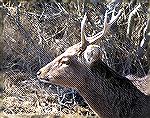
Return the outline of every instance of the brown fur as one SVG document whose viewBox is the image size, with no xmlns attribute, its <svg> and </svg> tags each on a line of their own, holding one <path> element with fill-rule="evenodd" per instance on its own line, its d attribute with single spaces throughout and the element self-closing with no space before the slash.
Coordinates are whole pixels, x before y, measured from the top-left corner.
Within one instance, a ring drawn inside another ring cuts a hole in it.
<svg viewBox="0 0 150 118">
<path fill-rule="evenodd" d="M 79 92 L 84 98 L 93 110 L 102 118 L 150 118 L 150 97 L 146 95 L 139 90 L 126 78 L 121 76 L 114 71 L 99 59 L 96 60 L 89 64 L 81 60 L 78 56 L 78 50 L 80 46 L 80 44 L 76 44 L 68 49 L 66 51 L 44 67 L 39 70 L 38 74 L 38 78 L 40 78 L 52 83 L 60 85 L 67 87 L 71 87 L 77 89 Z"/>
</svg>

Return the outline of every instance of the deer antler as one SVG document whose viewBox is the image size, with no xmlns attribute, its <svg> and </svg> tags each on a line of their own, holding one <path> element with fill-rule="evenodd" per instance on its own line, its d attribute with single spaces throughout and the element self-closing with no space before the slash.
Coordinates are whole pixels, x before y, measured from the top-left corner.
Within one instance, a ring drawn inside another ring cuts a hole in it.
<svg viewBox="0 0 150 118">
<path fill-rule="evenodd" d="M 109 30 L 110 32 L 110 27 L 115 23 L 121 14 L 122 12 L 122 10 L 119 10 L 118 14 L 115 16 L 113 13 L 111 19 L 109 23 L 107 22 L 108 14 L 107 16 L 107 12 L 106 10 L 104 22 L 104 27 L 102 31 L 98 33 L 91 37 L 86 37 L 86 39 L 90 44 L 94 42 L 98 39 L 100 39 L 104 37 L 108 32 Z"/>
<path fill-rule="evenodd" d="M 79 55 L 84 51 L 89 44 L 89 43 L 86 39 L 85 29 L 85 25 L 87 17 L 87 13 L 85 13 L 84 17 L 81 23 L 81 43 L 79 51 Z"/>
<path fill-rule="evenodd" d="M 115 23 L 121 14 L 122 13 L 122 9 L 121 11 L 120 9 L 117 15 L 114 15 L 115 8 L 114 7 L 114 11 L 113 11 L 111 19 L 109 23 L 107 22 L 108 16 L 107 10 L 106 10 L 104 22 L 104 27 L 102 31 L 98 33 L 91 37 L 87 37 L 85 34 L 85 25 L 87 17 L 87 13 L 85 13 L 84 17 L 81 23 L 81 45 L 79 51 L 79 56 L 83 51 L 84 53 L 84 51 L 88 45 L 94 42 L 98 39 L 100 39 L 104 38 L 105 34 L 106 36 L 109 30 L 110 32 L 110 27 Z"/>
</svg>

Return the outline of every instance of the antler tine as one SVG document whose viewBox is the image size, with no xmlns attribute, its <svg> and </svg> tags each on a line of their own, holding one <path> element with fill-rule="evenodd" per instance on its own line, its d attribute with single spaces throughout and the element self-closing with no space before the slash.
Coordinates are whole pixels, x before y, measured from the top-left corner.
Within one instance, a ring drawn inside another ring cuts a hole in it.
<svg viewBox="0 0 150 118">
<path fill-rule="evenodd" d="M 87 17 L 87 13 L 86 12 L 81 23 L 81 43 L 79 51 L 79 55 L 84 51 L 89 44 L 90 43 L 86 40 L 85 27 Z"/>
<path fill-rule="evenodd" d="M 108 15 L 107 16 L 108 11 L 106 10 L 105 14 L 104 23 L 104 27 L 102 31 L 102 36 L 104 33 L 105 35 L 108 29 L 109 25 L 107 21 Z"/>
<path fill-rule="evenodd" d="M 89 42 L 90 43 L 95 42 L 93 41 L 97 40 L 98 36 L 99 38 L 102 37 L 104 34 L 104 32 L 105 34 L 108 26 L 107 20 L 108 16 L 107 14 L 107 10 L 106 9 L 104 20 L 104 27 L 102 31 L 91 37 L 87 37 L 87 39 Z"/>
<path fill-rule="evenodd" d="M 84 45 L 86 42 L 85 27 L 85 23 L 87 18 L 87 14 L 86 12 L 81 23 L 81 45 Z"/>
<path fill-rule="evenodd" d="M 94 42 L 98 39 L 100 39 L 104 37 L 110 29 L 110 27 L 113 26 L 111 25 L 115 23 L 121 14 L 122 12 L 122 10 L 119 10 L 118 14 L 116 15 L 117 16 L 113 15 L 109 23 L 107 21 L 108 15 L 107 14 L 107 10 L 106 10 L 104 22 L 104 27 L 102 31 L 91 37 L 86 37 L 86 39 L 89 43 L 93 43 Z"/>
<path fill-rule="evenodd" d="M 117 15 L 114 15 L 114 13 L 110 21 L 110 26 L 117 21 L 117 20 L 121 14 L 122 13 L 122 9 L 120 9 Z"/>
</svg>

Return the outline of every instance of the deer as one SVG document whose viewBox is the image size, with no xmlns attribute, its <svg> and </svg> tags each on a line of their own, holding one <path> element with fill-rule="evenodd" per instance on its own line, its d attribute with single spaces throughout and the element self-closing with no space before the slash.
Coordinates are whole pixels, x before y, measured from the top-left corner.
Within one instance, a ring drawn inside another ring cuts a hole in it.
<svg viewBox="0 0 150 118">
<path fill-rule="evenodd" d="M 105 38 L 105 37 L 110 31 L 112 24 L 116 22 L 123 10 L 118 11 L 117 15 L 113 15 L 109 22 L 106 21 L 108 20 L 107 9 L 106 11 L 104 21 L 104 25 L 103 30 L 96 34 L 90 37 L 86 36 L 85 31 L 85 27 L 87 16 L 86 12 L 81 23 L 81 42 L 78 43 L 68 48 L 67 50 L 45 66 L 40 69 L 37 73 L 37 78 L 41 81 L 54 84 L 72 88 L 76 89 L 79 93 L 85 100 L 90 107 L 99 117 L 104 118 L 150 118 L 150 96 L 146 95 L 134 86 L 132 82 L 127 78 L 119 74 L 102 61 L 102 54 L 99 46 L 93 44 L 96 40 Z"/>
</svg>

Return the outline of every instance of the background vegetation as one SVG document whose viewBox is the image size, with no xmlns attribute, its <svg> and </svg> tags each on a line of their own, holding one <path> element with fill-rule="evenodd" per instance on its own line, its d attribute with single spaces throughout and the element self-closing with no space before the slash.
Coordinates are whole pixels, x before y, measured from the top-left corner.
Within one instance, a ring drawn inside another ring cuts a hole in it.
<svg viewBox="0 0 150 118">
<path fill-rule="evenodd" d="M 107 36 L 102 40 L 98 40 L 96 44 L 102 47 L 104 55 L 103 61 L 120 74 L 124 76 L 128 76 L 132 75 L 136 77 L 143 77 L 149 74 L 150 66 L 150 7 L 149 0 L 87 0 L 83 1 L 77 0 L 4 0 L 0 2 L 0 84 L 0 105 L 1 117 L 16 117 L 26 118 L 29 117 L 35 118 L 54 117 L 61 118 L 76 117 L 89 117 L 87 118 L 97 117 L 90 109 L 83 99 L 74 89 L 64 88 L 54 85 L 39 83 L 36 77 L 36 73 L 41 67 L 45 65 L 67 49 L 69 47 L 80 41 L 80 24 L 84 14 L 86 11 L 88 14 L 88 20 L 86 28 L 86 35 L 91 36 L 102 30 L 105 13 L 107 9 L 109 13 L 109 19 L 111 18 L 114 8 L 116 14 L 121 8 L 123 12 L 117 21 L 112 27 L 111 34 Z M 144 89 L 140 85 L 138 80 L 131 80 L 135 82 L 137 87 L 139 87 L 141 91 L 145 92 Z"/>
</svg>

